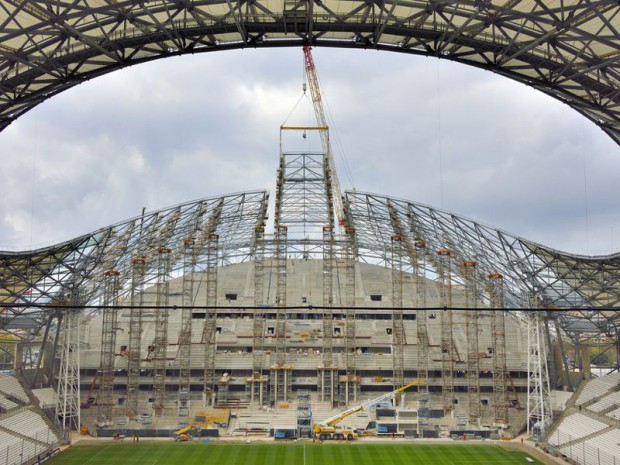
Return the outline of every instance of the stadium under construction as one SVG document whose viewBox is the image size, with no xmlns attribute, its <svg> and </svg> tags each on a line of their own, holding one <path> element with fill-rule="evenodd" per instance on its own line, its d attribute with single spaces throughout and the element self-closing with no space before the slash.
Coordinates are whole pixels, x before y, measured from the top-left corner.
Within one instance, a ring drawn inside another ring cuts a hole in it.
<svg viewBox="0 0 620 465">
<path fill-rule="evenodd" d="M 487 56 L 489 44 L 496 44 L 494 71 L 532 85 L 570 104 L 618 140 L 617 85 L 617 30 L 608 42 L 592 32 L 612 23 L 610 10 L 577 5 L 560 9 L 594 9 L 576 22 L 555 20 L 538 28 L 511 27 L 512 16 L 500 19 L 508 10 L 525 22 L 538 20 L 518 3 L 500 8 L 490 1 L 454 7 L 453 23 L 436 26 L 446 5 L 431 1 L 412 24 L 397 1 L 369 35 L 356 11 L 335 14 L 337 2 L 283 2 L 280 12 L 243 12 L 229 2 L 130 2 L 108 17 L 133 26 L 116 30 L 104 13 L 118 2 L 99 2 L 98 12 L 42 9 L 39 2 L 1 2 L 19 33 L 0 32 L 1 53 L 15 58 L 1 62 L 0 129 L 48 97 L 78 82 L 126 65 L 172 54 L 261 44 L 302 45 L 316 123 L 303 126 L 281 126 L 281 133 L 317 138 L 318 151 L 281 148 L 274 193 L 258 190 L 200 199 L 138 216 L 51 247 L 21 252 L 0 252 L 0 364 L 11 376 L 0 374 L 0 437 L 22 442 L 17 464 L 62 440 L 52 432 L 85 427 L 102 437 L 118 431 L 183 431 L 198 425 L 216 435 L 289 433 L 293 436 L 311 436 L 314 423 L 361 404 L 345 421 L 357 431 L 417 437 L 511 437 L 525 430 L 563 450 L 567 444 L 583 447 L 573 459 L 586 464 L 585 442 L 608 435 L 620 439 L 620 310 L 620 254 L 596 257 L 564 253 L 441 209 L 383 195 L 340 189 L 309 44 L 366 46 L 429 54 L 432 46 L 436 56 L 482 66 L 476 57 Z M 569 63 L 558 67 L 551 53 L 538 50 L 547 39 L 562 48 L 562 31 L 576 34 L 586 44 L 578 52 L 561 49 Z M 599 67 L 591 56 L 589 66 L 576 71 L 572 65 L 597 47 L 616 53 Z M 23 23 L 51 29 L 49 42 L 21 30 Z M 592 381 L 592 364 L 602 364 L 611 374 Z M 484 33 L 488 23 L 507 32 L 502 40 Z M 17 428 L 16 416 L 46 436 Z M 55 75 L 76 59 L 79 64 L 63 79 Z M 564 77 L 552 85 L 536 76 L 550 74 Z M 90 41 L 92 24 L 106 37 Z M 173 9 L 187 12 L 183 20 L 168 16 Z M 586 429 L 578 438 L 571 436 L 575 424 Z M 535 30 L 531 44 L 516 39 Z M 195 12 L 221 8 L 225 10 L 197 17 Z M 418 32 L 428 21 L 435 35 Z M 31 417 L 40 406 L 51 415 Z M 186 44 L 193 34 L 201 35 L 191 47 Z M 73 26 L 60 27 L 74 13 Z M 3 463 L 14 463 L 7 448 Z M 68 37 L 82 45 L 63 44 Z M 112 60 L 121 49 L 124 59 Z"/>
<path fill-rule="evenodd" d="M 3 329 L 7 365 L 34 385 L 55 387 L 55 414 L 65 428 L 85 425 L 101 434 L 120 429 L 184 428 L 199 424 L 224 428 L 222 433 L 267 431 L 276 427 L 309 436 L 313 420 L 420 381 L 391 402 L 371 406 L 388 418 L 376 414 L 375 432 L 432 437 L 446 436 L 457 431 L 489 432 L 506 438 L 530 427 L 540 435 L 552 424 L 552 390 L 573 391 L 589 374 L 592 345 L 618 371 L 618 333 L 617 290 L 608 284 L 617 271 L 618 259 L 582 257 L 564 254 L 454 214 L 404 200 L 356 191 L 340 193 L 310 48 L 305 47 L 305 63 L 318 123 L 312 126 L 281 126 L 282 133 L 313 133 L 323 150 L 317 152 L 281 150 L 272 207 L 267 191 L 252 191 L 199 200 L 142 215 L 48 249 L 3 255 L 4 301 Z M 369 423 L 368 411 L 346 420 L 363 430 Z"/>
<path fill-rule="evenodd" d="M 604 291 L 603 281 L 614 275 L 618 260 L 569 256 L 449 213 L 404 200 L 358 192 L 344 193 L 339 214 L 330 181 L 334 177 L 324 153 L 282 153 L 278 170 L 274 220 L 269 228 L 267 191 L 254 191 L 200 200 L 143 215 L 57 246 L 27 254 L 4 254 L 4 302 L 11 301 L 3 313 L 4 364 L 26 378 L 31 386 L 49 385 L 57 389 L 56 414 L 67 427 L 86 423 L 92 427 L 183 427 L 222 408 L 253 412 L 235 425 L 250 429 L 258 424 L 295 427 L 298 396 L 308 396 L 308 407 L 316 418 L 343 407 L 360 403 L 419 379 L 427 380 L 405 393 L 387 431 L 434 435 L 455 430 L 491 430 L 506 434 L 551 423 L 551 390 L 573 390 L 589 374 L 590 348 L 594 343 L 617 369 L 617 312 L 611 310 L 617 295 Z M 366 426 L 367 414 L 355 420 Z"/>
</svg>

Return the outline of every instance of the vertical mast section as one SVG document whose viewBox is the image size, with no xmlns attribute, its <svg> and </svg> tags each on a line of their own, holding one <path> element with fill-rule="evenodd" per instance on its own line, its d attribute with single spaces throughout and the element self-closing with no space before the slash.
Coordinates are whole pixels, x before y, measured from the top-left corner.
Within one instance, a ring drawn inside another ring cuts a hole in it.
<svg viewBox="0 0 620 465">
<path fill-rule="evenodd" d="M 411 240 L 411 234 L 416 232 L 413 221 L 413 217 L 409 215 L 410 219 L 410 230 L 407 231 L 400 220 L 399 213 L 392 203 L 388 201 L 387 206 L 390 219 L 395 235 L 392 236 L 392 249 L 393 303 L 394 307 L 403 307 L 402 289 L 403 285 L 403 262 L 405 253 L 413 274 L 413 298 L 416 309 L 417 333 L 418 379 L 428 379 L 428 348 L 429 342 L 427 326 L 426 302 L 426 242 L 420 239 Z M 424 426 L 429 418 L 430 399 L 428 387 L 425 383 L 418 388 L 418 414 L 419 418 L 418 426 Z M 400 314 L 400 322 L 394 321 L 394 338 L 401 341 L 401 353 L 406 342 L 402 312 L 402 308 L 394 311 L 394 315 Z M 398 247 L 395 247 L 395 242 L 398 242 Z M 402 382 L 404 386 L 404 371 Z M 399 286 L 401 291 L 396 292 Z M 398 334 L 403 333 L 401 338 Z"/>
<path fill-rule="evenodd" d="M 345 229 L 345 249 L 344 258 L 345 264 L 346 288 L 345 292 L 346 304 L 345 353 L 346 358 L 345 361 L 346 374 L 347 404 L 352 401 L 356 403 L 359 390 L 359 378 L 356 373 L 356 341 L 355 298 L 355 246 L 356 242 L 355 235 L 356 233 L 354 227 L 348 226 Z"/>
<path fill-rule="evenodd" d="M 261 406 L 264 401 L 264 387 L 267 383 L 267 378 L 263 376 L 264 343 L 265 325 L 265 314 L 263 308 L 265 305 L 264 288 L 265 248 L 265 231 L 263 226 L 258 226 L 255 228 L 254 241 L 254 300 L 253 337 L 253 347 L 252 356 L 253 360 L 252 375 L 247 381 L 250 389 L 250 397 L 252 401 L 256 401 Z"/>
<path fill-rule="evenodd" d="M 544 311 L 539 310 L 539 303 L 536 295 L 531 295 L 530 310 L 527 314 L 528 330 L 528 391 L 527 414 L 527 431 L 528 435 L 532 434 L 537 440 L 541 439 L 545 434 L 552 421 L 552 413 L 550 405 L 550 387 L 547 361 L 548 357 L 544 334 Z"/>
<path fill-rule="evenodd" d="M 197 260 L 196 240 L 193 237 L 185 238 L 184 244 L 183 267 L 182 294 L 181 327 L 178 341 L 179 347 L 177 357 L 179 364 L 179 378 L 178 407 L 179 423 L 184 422 L 189 415 L 190 405 L 190 371 L 191 349 L 192 323 L 192 310 L 194 302 L 194 291 L 195 271 Z"/>
<path fill-rule="evenodd" d="M 102 337 L 100 366 L 98 375 L 100 379 L 98 402 L 98 410 L 99 420 L 103 422 L 108 422 L 112 421 L 114 376 L 115 354 L 117 322 L 118 312 L 117 304 L 120 287 L 119 272 L 115 270 L 109 270 L 104 273 L 104 287 Z"/>
<path fill-rule="evenodd" d="M 288 230 L 287 226 L 281 225 L 276 225 L 275 232 L 275 256 L 277 277 L 276 298 L 276 305 L 277 309 L 276 318 L 276 360 L 279 366 L 285 364 L 286 350 L 286 314 L 287 274 L 287 234 Z"/>
<path fill-rule="evenodd" d="M 333 360 L 333 311 L 332 307 L 333 303 L 333 249 L 334 245 L 333 228 L 330 226 L 323 226 L 323 305 L 324 309 L 323 320 L 323 335 L 324 339 L 323 360 L 324 367 L 331 367 Z"/>
<path fill-rule="evenodd" d="M 467 345 L 468 343 L 466 377 L 467 381 L 470 423 L 478 423 L 481 417 L 480 398 L 480 369 L 479 354 L 477 294 L 475 268 L 477 264 L 475 261 L 467 260 L 461 264 L 464 281 L 465 291 L 466 323 Z"/>
<path fill-rule="evenodd" d="M 65 316 L 62 320 L 62 334 L 61 357 L 58 381 L 58 396 L 56 406 L 56 415 L 59 420 L 64 431 L 71 429 L 79 430 L 80 422 L 80 350 L 79 346 L 80 316 L 80 312 L 78 308 L 72 308 L 65 312 Z"/>
<path fill-rule="evenodd" d="M 414 275 L 414 289 L 416 300 L 417 333 L 418 379 L 422 379 L 427 380 L 429 376 L 429 341 L 427 323 L 428 314 L 426 310 L 427 306 L 426 289 L 426 243 L 422 240 L 416 240 L 414 243 L 414 255 L 413 259 Z M 428 383 L 424 382 L 418 386 L 418 427 L 421 431 L 426 427 L 430 416 L 430 397 Z"/>
<path fill-rule="evenodd" d="M 403 306 L 403 253 L 402 240 L 401 236 L 396 234 L 391 236 L 392 288 L 392 303 L 393 307 L 392 314 L 392 321 L 393 325 L 392 332 L 393 378 L 394 389 L 398 389 L 404 385 L 404 355 L 403 351 L 404 337 Z"/>
<path fill-rule="evenodd" d="M 454 356 L 455 352 L 453 333 L 452 288 L 451 265 L 451 252 L 447 249 L 442 249 L 437 252 L 439 259 L 439 265 L 438 269 L 440 285 L 440 306 L 444 309 L 441 314 L 441 334 L 442 388 L 442 398 L 444 410 L 452 410 L 454 407 Z"/>
<path fill-rule="evenodd" d="M 292 367 L 286 365 L 286 323 L 287 313 L 286 309 L 287 279 L 287 239 L 288 229 L 286 225 L 275 224 L 275 253 L 274 255 L 277 278 L 276 289 L 276 323 L 275 327 L 276 345 L 275 363 L 271 367 L 272 372 L 271 383 L 271 399 L 273 402 L 284 401 L 288 401 L 292 382 Z"/>
<path fill-rule="evenodd" d="M 155 317 L 155 338 L 153 344 L 154 378 L 153 387 L 153 408 L 158 413 L 162 413 L 165 405 L 166 373 L 167 350 L 168 346 L 169 288 L 169 284 L 171 268 L 171 249 L 166 247 L 159 247 L 158 254 L 156 292 Z"/>
<path fill-rule="evenodd" d="M 141 287 L 144 283 L 146 271 L 146 257 L 142 256 L 137 256 L 132 259 L 132 267 L 131 290 L 130 300 L 131 304 L 130 314 L 128 368 L 127 393 L 127 416 L 134 419 L 139 413 L 140 382 L 141 360 L 142 312 L 144 293 Z"/>
<path fill-rule="evenodd" d="M 492 273 L 488 275 L 489 283 L 489 289 L 490 305 L 492 313 L 492 334 L 493 364 L 494 400 L 494 424 L 506 428 L 508 425 L 508 401 L 506 396 L 507 378 L 505 334 L 504 301 L 503 275 L 498 273 Z"/>
<path fill-rule="evenodd" d="M 217 381 L 215 373 L 216 335 L 217 311 L 216 307 L 217 303 L 217 272 L 219 241 L 219 235 L 212 232 L 208 234 L 206 247 L 207 249 L 206 290 L 207 294 L 206 299 L 206 304 L 205 324 L 203 328 L 202 341 L 205 345 L 204 374 L 204 384 L 203 389 L 205 397 L 210 395 L 211 404 L 215 406 L 215 386 Z"/>
<path fill-rule="evenodd" d="M 323 316 L 323 355 L 322 364 L 319 366 L 318 375 L 319 397 L 321 401 L 329 401 L 332 406 L 334 401 L 335 369 L 333 361 L 333 267 L 334 253 L 334 239 L 332 226 L 323 226 Z"/>
</svg>

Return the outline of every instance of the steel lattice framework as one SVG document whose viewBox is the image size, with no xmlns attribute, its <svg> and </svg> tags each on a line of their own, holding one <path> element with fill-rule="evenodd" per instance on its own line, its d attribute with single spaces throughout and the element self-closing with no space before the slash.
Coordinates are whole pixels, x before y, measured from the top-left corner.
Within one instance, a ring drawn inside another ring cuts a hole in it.
<svg viewBox="0 0 620 465">
<path fill-rule="evenodd" d="M 24 330 L 31 334 L 57 315 L 49 309 L 55 305 L 64 305 L 73 301 L 72 294 L 79 289 L 79 304 L 97 305 L 103 303 L 104 279 L 112 271 L 118 274 L 120 290 L 117 297 L 131 300 L 134 259 L 144 260 L 140 286 L 157 283 L 157 254 L 163 248 L 170 250 L 171 276 L 180 276 L 183 271 L 184 244 L 187 239 L 196 238 L 197 244 L 196 271 L 204 270 L 207 265 L 205 242 L 200 238 L 215 231 L 219 236 L 219 266 L 247 260 L 251 253 L 255 228 L 265 223 L 268 200 L 267 191 L 252 191 L 190 202 L 140 216 L 99 230 L 59 245 L 28 252 L 0 252 L 0 302 L 3 306 L 0 321 L 0 331 L 11 333 L 18 338 L 24 337 Z"/>
<path fill-rule="evenodd" d="M 427 276 L 442 282 L 447 274 L 453 283 L 465 286 L 466 278 L 459 264 L 468 261 L 475 262 L 475 282 L 487 285 L 489 275 L 500 273 L 503 277 L 504 306 L 510 309 L 529 308 L 529 297 L 536 294 L 543 302 L 546 309 L 561 310 L 556 314 L 563 330 L 575 344 L 600 343 L 601 339 L 606 340 L 609 348 L 618 352 L 620 336 L 620 253 L 607 256 L 592 257 L 569 254 L 540 245 L 506 232 L 442 210 L 400 199 L 356 191 L 346 193 L 347 216 L 356 229 L 359 260 L 391 267 L 391 235 L 405 235 L 411 240 L 425 241 L 429 253 L 425 262 Z M 478 296 L 490 304 L 491 296 L 483 293 Z M 447 250 L 452 258 L 447 262 L 442 258 Z M 406 225 L 406 232 L 403 227 L 395 228 L 395 224 Z M 412 268 L 405 267 L 405 271 L 414 272 Z"/>
<path fill-rule="evenodd" d="M 41 102 L 84 81 L 130 65 L 170 56 L 235 48 L 307 45 L 380 49 L 443 58 L 489 70 L 531 86 L 566 103 L 598 125 L 620 144 L 620 9 L 617 0 L 472 0 L 459 2 L 443 0 L 418 1 L 412 0 L 298 0 L 144 0 L 1 0 L 0 8 L 0 130 Z"/>
<path fill-rule="evenodd" d="M 392 238 L 396 236 L 409 243 L 421 242 L 425 243 L 425 258 L 418 271 L 429 279 L 463 286 L 472 278 L 480 289 L 488 288 L 488 276 L 503 275 L 503 300 L 506 308 L 517 310 L 529 307 L 529 298 L 535 294 L 547 311 L 556 310 L 561 329 L 577 344 L 601 344 L 601 340 L 617 352 L 620 325 L 620 254 L 597 257 L 580 256 L 556 251 L 452 213 L 404 200 L 356 191 L 344 194 L 350 230 L 356 230 L 354 257 L 359 261 L 392 267 Z M 170 251 L 170 277 L 182 276 L 187 240 L 195 240 L 195 270 L 205 272 L 209 266 L 206 236 L 218 234 L 218 266 L 252 260 L 256 252 L 256 228 L 263 228 L 266 222 L 268 197 L 266 191 L 254 191 L 194 201 L 131 219 L 64 243 L 36 251 L 0 253 L 0 301 L 2 308 L 0 331 L 20 339 L 40 336 L 41 329 L 65 310 L 54 311 L 54 306 L 98 306 L 104 304 L 105 276 L 118 272 L 119 299 L 132 301 L 136 260 L 143 264 L 140 273 L 142 287 L 157 283 L 157 253 L 164 248 Z M 466 277 L 460 264 L 467 261 L 475 262 L 474 277 Z M 493 296 L 481 290 L 477 298 L 492 306 Z M 414 273 L 410 260 L 402 260 L 399 264 L 403 272 Z M 288 254 L 302 254 L 300 244 L 287 244 Z"/>
</svg>

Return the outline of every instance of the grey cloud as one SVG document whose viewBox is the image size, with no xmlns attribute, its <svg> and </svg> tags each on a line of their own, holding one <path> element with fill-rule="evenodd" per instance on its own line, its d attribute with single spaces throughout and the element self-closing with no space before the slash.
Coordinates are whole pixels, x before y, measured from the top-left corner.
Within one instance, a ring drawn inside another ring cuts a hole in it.
<svg viewBox="0 0 620 465">
<path fill-rule="evenodd" d="M 556 248 L 578 252 L 620 249 L 620 215 L 613 199 L 619 198 L 620 150 L 602 132 L 566 106 L 528 88 L 480 70 L 433 59 L 374 52 L 316 49 L 314 54 L 323 87 L 353 176 L 354 187 L 410 199 L 450 210 Z M 167 59 L 104 76 L 51 99 L 10 126 L 0 137 L 0 167 L 5 191 L 0 201 L 0 246 L 29 246 L 33 157 L 36 150 L 33 244 L 56 242 L 138 214 L 143 206 L 152 210 L 191 199 L 247 189 L 268 188 L 273 192 L 278 156 L 278 127 L 299 97 L 303 73 L 300 49 L 281 50 L 245 50 Z M 343 187 L 352 187 L 342 168 L 339 173 Z M 615 224 L 617 240 L 610 233 Z"/>
</svg>

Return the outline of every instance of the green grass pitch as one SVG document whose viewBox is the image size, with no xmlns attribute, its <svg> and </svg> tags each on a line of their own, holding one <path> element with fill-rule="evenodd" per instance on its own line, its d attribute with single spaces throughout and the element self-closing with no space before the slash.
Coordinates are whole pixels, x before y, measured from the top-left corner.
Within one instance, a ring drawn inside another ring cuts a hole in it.
<svg viewBox="0 0 620 465">
<path fill-rule="evenodd" d="M 526 459 L 529 455 L 524 451 L 506 449 L 496 445 L 471 444 L 385 443 L 364 443 L 360 442 L 331 444 L 293 443 L 209 443 L 149 443 L 145 441 L 137 444 L 131 442 L 99 444 L 76 444 L 46 463 L 52 465 L 265 465 L 421 465 L 532 465 Z M 542 463 L 535 459 L 535 464 Z"/>
</svg>

